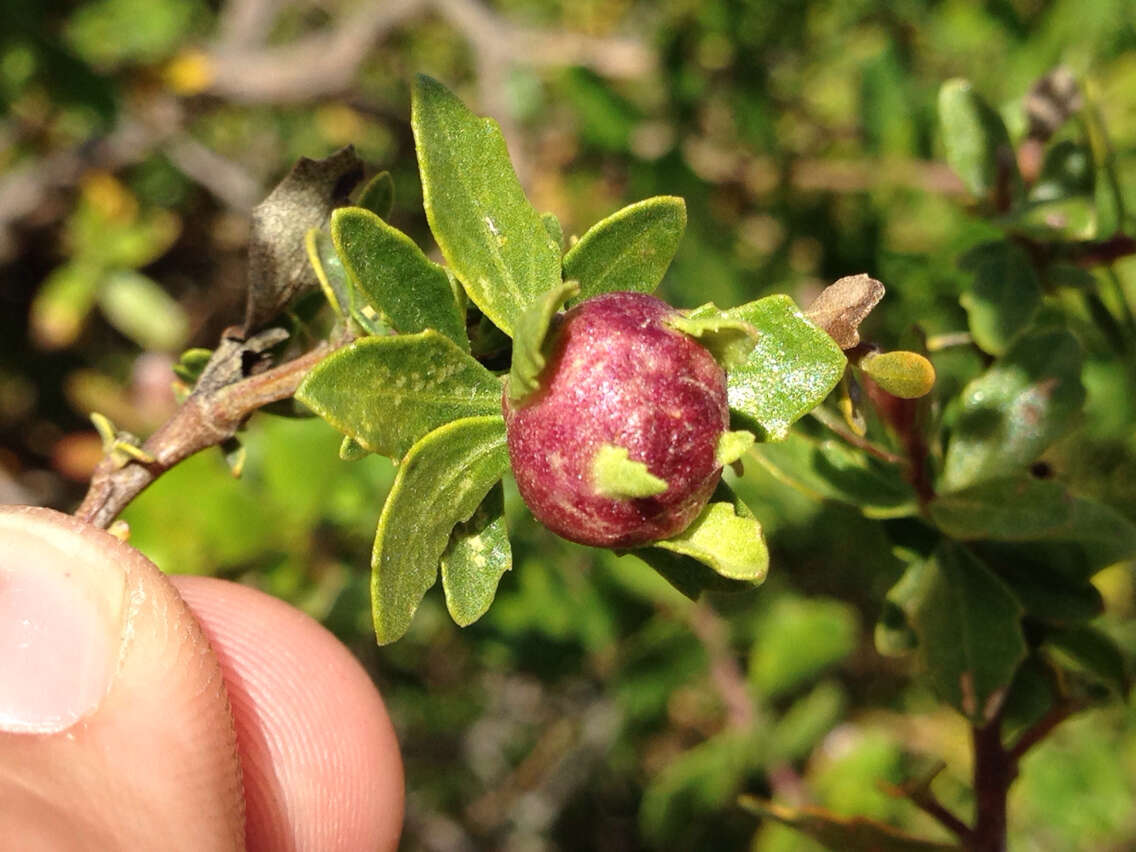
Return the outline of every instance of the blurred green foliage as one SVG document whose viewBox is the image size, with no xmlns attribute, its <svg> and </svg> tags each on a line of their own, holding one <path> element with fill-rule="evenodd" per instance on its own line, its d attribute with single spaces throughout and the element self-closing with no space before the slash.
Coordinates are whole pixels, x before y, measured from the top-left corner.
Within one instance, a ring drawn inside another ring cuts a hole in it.
<svg viewBox="0 0 1136 852">
<path fill-rule="evenodd" d="M 1126 221 L 1118 199 L 1136 203 L 1136 31 L 1127 0 L 667 0 L 661 3 L 501 0 L 491 5 L 501 21 L 599 38 L 632 36 L 656 62 L 617 74 L 610 65 L 519 53 L 503 66 L 487 67 L 471 35 L 441 15 L 414 17 L 379 38 L 340 88 L 309 97 L 237 96 L 210 90 L 210 52 L 225 25 L 227 4 L 177 0 L 17 1 L 0 36 L 0 483 L 5 497 L 73 508 L 99 450 L 86 415 L 94 408 L 143 435 L 168 414 L 171 353 L 186 344 L 213 346 L 224 327 L 240 320 L 248 207 L 300 156 L 321 157 L 349 142 L 377 169 L 390 169 L 396 198 L 390 222 L 430 246 L 409 127 L 409 81 L 417 70 L 450 83 L 481 114 L 493 112 L 507 132 L 536 209 L 552 211 L 574 235 L 626 204 L 652 195 L 677 195 L 687 200 L 688 227 L 662 291 L 676 305 L 735 304 L 786 291 L 803 303 L 835 277 L 867 270 L 890 292 L 864 328 L 885 349 L 930 346 L 938 376 L 936 398 L 956 405 L 931 411 L 953 435 L 985 434 L 973 424 L 974 384 L 994 357 L 1028 348 L 1032 335 L 1076 337 L 1085 404 L 1081 418 L 1041 459 L 1081 499 L 1136 521 L 1133 328 L 1124 325 L 1136 303 L 1136 259 L 1122 258 L 1110 268 L 1052 264 L 1002 291 L 996 281 L 1009 249 L 999 220 L 978 216 L 963 184 L 945 166 L 938 112 L 940 84 L 963 76 L 1020 140 L 1027 131 L 1022 96 L 1059 62 L 1084 81 L 1085 117 L 1060 129 L 1014 227 L 1056 230 L 1073 240 Z M 778 823 L 760 822 L 734 805 L 738 793 L 875 817 L 933 839 L 947 836 L 909 802 L 880 791 L 946 762 L 935 791 L 964 815 L 971 808 L 969 744 L 963 719 L 944 710 L 912 671 L 912 661 L 876 653 L 872 627 L 882 615 L 897 642 L 904 634 L 902 589 L 885 598 L 909 562 L 929 557 L 927 535 L 912 519 L 911 487 L 887 464 L 853 454 L 818 423 L 747 462 L 735 485 L 767 530 L 771 579 L 757 591 L 691 604 L 634 557 L 617 557 L 558 541 L 530 521 L 511 489 L 505 491 L 515 566 L 502 580 L 498 599 L 484 619 L 464 630 L 453 626 L 438 588 L 429 593 L 405 640 L 375 648 L 368 602 L 369 548 L 394 469 L 370 455 L 355 462 L 339 462 L 340 437 L 321 421 L 255 417 L 242 438 L 249 454 L 242 479 L 233 479 L 218 451 L 200 455 L 166 474 L 127 511 L 134 543 L 167 571 L 208 572 L 259 585 L 328 623 L 374 672 L 397 726 L 408 773 L 407 849 L 812 849 Z M 1011 800 L 1012 849 L 1129 848 L 1136 843 L 1136 715 L 1117 702 L 1068 722 L 1024 762 Z M 1026 603 L 1046 624 L 1072 609 L 1112 638 L 1129 666 L 1136 655 L 1136 592 L 1129 564 Z M 354 3 L 286 4 L 247 49 L 285 46 L 341 25 L 356 11 Z M 957 485 L 983 465 L 961 449 L 946 453 L 945 468 Z M 979 379 L 1012 395 L 1030 376 Z M 978 347 L 947 345 L 951 335 L 971 330 Z"/>
</svg>

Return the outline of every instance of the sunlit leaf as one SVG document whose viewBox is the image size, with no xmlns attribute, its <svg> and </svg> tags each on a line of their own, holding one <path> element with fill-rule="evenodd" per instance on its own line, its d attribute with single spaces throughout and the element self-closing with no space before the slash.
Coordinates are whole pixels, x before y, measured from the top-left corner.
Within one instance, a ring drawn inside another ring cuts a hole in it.
<svg viewBox="0 0 1136 852">
<path fill-rule="evenodd" d="M 804 316 L 789 296 L 776 295 L 764 298 L 727 311 L 730 316 L 750 324 L 758 333 L 757 342 L 744 362 L 727 373 L 729 406 L 741 426 L 754 432 L 759 440 L 783 440 L 788 434 L 789 426 L 821 403 L 839 381 L 846 364 L 845 356 L 833 339 Z"/>
<path fill-rule="evenodd" d="M 451 534 L 449 543 L 441 558 L 441 575 L 448 609 L 455 622 L 461 626 L 472 624 L 486 612 L 493 600 L 501 576 L 512 567 L 512 556 L 504 512 L 502 488 L 500 484 L 493 487 L 470 519 L 457 525 Z"/>
<path fill-rule="evenodd" d="M 441 560 L 456 525 L 469 520 L 492 488 L 509 468 L 503 417 L 497 416 L 462 418 L 433 431 L 413 446 L 399 466 L 395 480 L 380 517 L 372 560 L 372 606 L 376 635 L 380 644 L 392 643 L 406 632 L 424 593 L 435 583 Z"/>
<path fill-rule="evenodd" d="M 412 102 L 412 127 L 415 136 L 427 218 L 442 253 L 475 305 L 505 332 L 511 335 L 521 314 L 538 296 L 560 282 L 560 250 L 549 234 L 541 218 L 526 199 L 512 167 L 500 129 L 493 120 L 478 118 L 439 82 L 420 74 L 414 84 Z"/>
<path fill-rule="evenodd" d="M 327 357 L 310 372 L 296 393 L 296 398 L 367 450 L 397 459 L 426 434 L 454 419 L 499 413 L 501 382 L 448 338 L 431 329 L 418 334 L 363 338 Z"/>
<path fill-rule="evenodd" d="M 658 196 L 632 204 L 593 225 L 564 256 L 564 277 L 580 281 L 580 301 L 606 292 L 627 291 L 650 293 L 658 286 L 677 251 L 686 223 L 685 203 L 680 197 Z"/>
<path fill-rule="evenodd" d="M 464 313 L 459 308 L 445 270 L 428 259 L 418 246 L 405 235 L 368 210 L 358 207 L 346 207 L 335 211 L 331 221 L 331 236 L 348 275 L 371 305 L 384 316 L 397 331 L 407 335 L 433 328 L 468 350 Z"/>
<path fill-rule="evenodd" d="M 1022 471 L 1052 443 L 1071 428 L 1084 400 L 1085 392 L 1081 382 L 1081 349 L 1075 338 L 1064 330 L 1044 330 L 1023 336 L 980 377 L 969 383 L 961 395 L 962 408 L 948 446 L 940 484 L 940 491 L 956 490 L 982 480 Z"/>
</svg>

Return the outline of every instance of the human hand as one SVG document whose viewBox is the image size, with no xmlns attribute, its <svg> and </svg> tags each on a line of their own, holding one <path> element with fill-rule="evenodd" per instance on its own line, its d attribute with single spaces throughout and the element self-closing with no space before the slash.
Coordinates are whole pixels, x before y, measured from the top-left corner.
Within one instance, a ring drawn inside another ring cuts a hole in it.
<svg viewBox="0 0 1136 852">
<path fill-rule="evenodd" d="M 396 848 L 403 810 L 403 774 L 397 743 L 379 694 L 351 653 L 319 624 L 293 608 L 256 590 L 212 578 L 166 577 L 141 554 L 106 533 L 52 510 L 0 506 L 0 835 L 10 849 L 367 850 Z"/>
</svg>

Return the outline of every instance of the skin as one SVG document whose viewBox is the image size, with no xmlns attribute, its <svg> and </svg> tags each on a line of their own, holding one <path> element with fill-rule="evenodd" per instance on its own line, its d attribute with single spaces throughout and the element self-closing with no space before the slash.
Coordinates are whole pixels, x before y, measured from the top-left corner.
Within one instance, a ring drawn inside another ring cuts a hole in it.
<svg viewBox="0 0 1136 852">
<path fill-rule="evenodd" d="M 44 508 L 0 507 L 0 818 L 5 848 L 26 850 L 143 849 L 192 850 L 395 850 L 403 814 L 403 775 L 397 743 L 382 701 L 365 671 L 342 644 L 316 622 L 286 604 L 250 588 L 210 578 L 167 578 L 141 554 L 104 532 Z"/>
<path fill-rule="evenodd" d="M 664 324 L 676 311 L 656 298 L 639 293 L 611 293 L 587 300 L 564 314 L 554 329 L 548 363 L 540 378 L 541 389 L 517 407 L 503 399 L 511 463 L 523 499 L 538 520 L 564 538 L 593 546 L 632 547 L 672 536 L 684 530 L 703 508 L 720 480 L 721 468 L 715 457 L 717 440 L 729 425 L 725 373 L 706 349 L 687 336 Z M 618 499 L 597 495 L 592 479 L 592 463 L 599 448 L 604 443 L 626 448 L 630 459 L 645 463 L 650 473 L 666 481 L 667 491 L 649 498 Z"/>
</svg>

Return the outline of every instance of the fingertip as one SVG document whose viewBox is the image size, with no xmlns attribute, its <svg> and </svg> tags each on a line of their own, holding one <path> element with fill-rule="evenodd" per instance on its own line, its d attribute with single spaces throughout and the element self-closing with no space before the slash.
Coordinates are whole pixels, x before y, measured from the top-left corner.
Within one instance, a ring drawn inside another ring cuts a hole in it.
<svg viewBox="0 0 1136 852">
<path fill-rule="evenodd" d="M 404 806 L 403 770 L 397 740 L 382 699 L 365 670 L 343 644 L 314 620 L 289 605 L 249 587 L 205 577 L 175 577 L 174 582 L 204 628 L 221 663 L 233 713 L 245 785 L 248 845 L 251 850 L 348 850 L 397 848 Z"/>
</svg>

